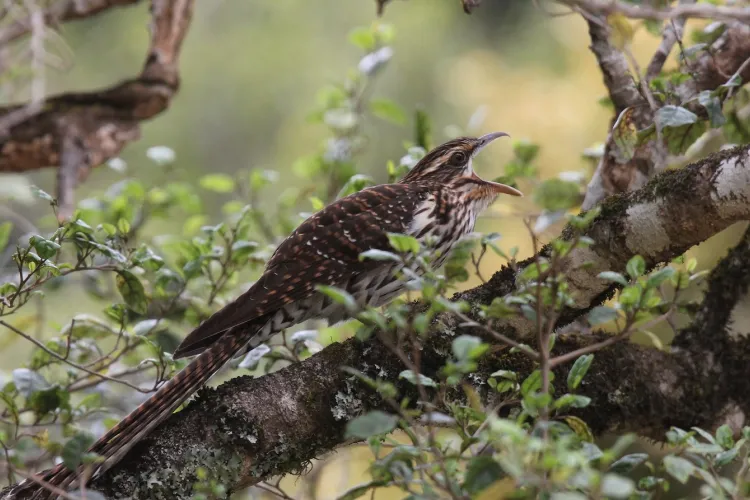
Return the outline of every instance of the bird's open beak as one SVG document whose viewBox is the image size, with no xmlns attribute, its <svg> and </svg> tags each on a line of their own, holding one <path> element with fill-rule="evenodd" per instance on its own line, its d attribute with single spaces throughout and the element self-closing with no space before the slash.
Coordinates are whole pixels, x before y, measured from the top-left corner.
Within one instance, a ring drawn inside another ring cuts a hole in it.
<svg viewBox="0 0 750 500">
<path fill-rule="evenodd" d="M 510 186 L 492 181 L 488 181 L 480 178 L 476 173 L 472 172 L 471 177 L 475 180 L 489 187 L 498 194 L 505 194 L 513 196 L 517 196 L 522 197 L 524 193 Z"/>
<path fill-rule="evenodd" d="M 513 196 L 523 196 L 522 192 L 510 186 L 503 184 L 485 180 L 480 178 L 476 173 L 472 172 L 472 178 L 485 184 L 499 194 L 505 194 Z M 487 134 L 479 138 L 472 156 L 477 154 L 482 149 L 497 138 L 510 136 L 506 133 L 502 132 L 495 132 L 493 133 Z"/>
</svg>

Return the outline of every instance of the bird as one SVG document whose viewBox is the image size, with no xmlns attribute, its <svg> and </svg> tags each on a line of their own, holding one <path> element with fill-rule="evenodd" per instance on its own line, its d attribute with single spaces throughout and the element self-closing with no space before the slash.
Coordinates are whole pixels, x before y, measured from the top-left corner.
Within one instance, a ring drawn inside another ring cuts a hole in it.
<svg viewBox="0 0 750 500">
<path fill-rule="evenodd" d="M 473 231 L 477 217 L 501 195 L 524 196 L 511 186 L 482 179 L 473 170 L 473 158 L 486 146 L 507 133 L 496 132 L 478 137 L 461 137 L 450 140 L 428 152 L 396 183 L 372 186 L 333 202 L 308 218 L 277 247 L 260 277 L 247 291 L 215 313 L 187 335 L 174 353 L 174 359 L 198 356 L 91 446 L 89 451 L 101 457 L 90 477 L 100 474 L 122 459 L 129 450 L 168 417 L 226 363 L 265 342 L 278 332 L 309 319 L 322 318 L 333 324 L 348 318 L 349 310 L 320 291 L 319 285 L 337 287 L 349 293 L 360 306 L 378 307 L 387 304 L 405 289 L 408 278 L 398 272 L 398 263 L 387 260 L 361 259 L 360 255 L 369 250 L 391 250 L 389 233 L 405 234 L 430 245 L 430 251 L 436 256 L 431 265 L 437 269 L 443 262 L 456 242 Z M 36 476 L 43 481 L 27 479 L 11 493 L 13 498 L 49 498 L 55 495 L 41 485 L 45 483 L 66 490 L 80 482 L 80 473 L 60 464 Z"/>
</svg>

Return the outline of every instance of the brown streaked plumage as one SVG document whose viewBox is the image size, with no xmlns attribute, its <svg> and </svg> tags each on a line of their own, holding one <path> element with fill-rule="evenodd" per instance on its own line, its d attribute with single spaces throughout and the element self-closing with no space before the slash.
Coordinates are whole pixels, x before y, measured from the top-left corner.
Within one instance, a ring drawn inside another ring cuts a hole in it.
<svg viewBox="0 0 750 500">
<path fill-rule="evenodd" d="M 307 219 L 278 247 L 258 281 L 246 292 L 205 321 L 187 336 L 174 354 L 175 358 L 198 355 L 192 362 L 96 442 L 89 450 L 104 457 L 96 473 L 105 470 L 121 459 L 132 447 L 158 425 L 229 360 L 266 341 L 274 334 L 310 318 L 327 318 L 330 325 L 346 318 L 346 310 L 315 290 L 317 285 L 330 285 L 345 289 L 362 305 L 381 306 L 402 292 L 407 284 L 395 276 L 399 266 L 392 262 L 359 259 L 360 253 L 372 249 L 389 250 L 388 233 L 402 233 L 433 242 L 437 258 L 433 264 L 439 267 L 457 240 L 473 230 L 477 216 L 501 194 L 521 196 L 520 192 L 506 185 L 482 180 L 473 171 L 472 158 L 491 141 L 506 134 L 496 133 L 477 138 L 457 138 L 433 149 L 398 183 L 372 187 L 338 200 Z M 70 471 L 61 464 L 40 474 L 42 480 L 61 488 L 69 488 L 76 482 L 78 471 Z M 48 498 L 50 494 L 28 479 L 14 491 L 16 498 Z"/>
</svg>

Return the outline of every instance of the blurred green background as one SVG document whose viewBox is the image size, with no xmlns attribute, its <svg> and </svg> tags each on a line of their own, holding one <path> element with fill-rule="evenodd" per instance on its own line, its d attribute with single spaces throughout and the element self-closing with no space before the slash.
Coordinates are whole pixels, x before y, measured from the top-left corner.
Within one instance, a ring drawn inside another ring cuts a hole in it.
<svg viewBox="0 0 750 500">
<path fill-rule="evenodd" d="M 364 54 L 346 40 L 352 28 L 377 22 L 391 23 L 396 29 L 393 60 L 376 78 L 373 95 L 394 100 L 406 110 L 410 121 L 402 127 L 369 116 L 365 125 L 368 147 L 358 161 L 360 172 L 372 175 L 378 183 L 386 180 L 386 160 L 398 160 L 404 153 L 403 141 L 412 138 L 412 115 L 418 105 L 429 113 L 433 123 L 433 142 L 440 142 L 454 135 L 456 128 L 478 134 L 499 130 L 507 132 L 515 139 L 528 139 L 542 146 L 538 162 L 541 179 L 574 170 L 590 178 L 592 165 L 582 157 L 582 152 L 605 139 L 612 112 L 597 101 L 606 94 L 596 62 L 588 49 L 588 29 L 580 16 L 546 17 L 526 0 L 487 1 L 469 17 L 463 13 L 458 1 L 414 0 L 392 2 L 378 21 L 373 0 L 272 1 L 217 0 L 197 2 L 192 23 L 180 57 L 182 85 L 169 110 L 143 126 L 141 140 L 126 147 L 121 156 L 128 166 L 126 175 L 152 182 L 164 182 L 164 173 L 144 156 L 150 146 L 167 145 L 176 151 L 178 167 L 196 178 L 210 172 L 232 173 L 251 168 L 278 170 L 283 180 L 263 194 L 271 207 L 283 189 L 303 184 L 291 169 L 296 159 L 316 151 L 328 133 L 323 126 L 308 121 L 320 87 L 340 81 Z M 64 25 L 61 32 L 73 56 L 73 63 L 67 71 L 46 74 L 49 93 L 105 87 L 139 72 L 147 47 L 148 4 L 133 7 L 113 10 L 93 19 Z M 338 451 L 305 477 L 284 480 L 294 498 L 332 498 L 364 479 L 370 453 L 361 447 Z M 529 198 L 509 205 L 498 204 L 478 225 L 477 230 L 501 232 L 503 248 L 520 247 L 519 257 L 528 256 L 532 247 L 521 216 L 535 213 Z M 49 295 L 45 304 L 58 326 L 79 312 L 98 313 L 102 306 L 67 286 L 64 294 Z M 500 141 L 478 159 L 477 171 L 486 178 L 498 177 L 511 156 L 510 143 Z M 702 267 L 710 267 L 739 235 L 737 226 L 693 251 Z M 79 200 L 105 189 L 124 175 L 104 166 L 97 169 L 76 193 Z M 26 345 L 2 331 L 0 341 L 5 347 L 0 357 L 5 374 L 15 368 Z M 10 205 L 34 222 L 49 212 L 40 200 L 16 201 Z M 636 37 L 634 52 L 645 63 L 659 41 L 641 30 Z M 55 189 L 55 171 L 51 169 L 29 175 L 31 182 L 52 193 Z M 220 220 L 223 198 L 208 191 L 203 198 L 213 223 Z M 485 277 L 501 264 L 499 258 L 489 257 L 483 263 Z M 152 234 L 175 229 L 170 221 L 148 229 Z M 310 203 L 301 198 L 299 211 L 310 211 Z M 49 217 L 40 224 L 43 231 L 54 226 Z M 10 178 L 0 176 L 0 183 L 11 183 Z M 376 498 L 389 498 L 386 491 Z M 466 286 L 477 284 L 475 277 Z"/>
</svg>

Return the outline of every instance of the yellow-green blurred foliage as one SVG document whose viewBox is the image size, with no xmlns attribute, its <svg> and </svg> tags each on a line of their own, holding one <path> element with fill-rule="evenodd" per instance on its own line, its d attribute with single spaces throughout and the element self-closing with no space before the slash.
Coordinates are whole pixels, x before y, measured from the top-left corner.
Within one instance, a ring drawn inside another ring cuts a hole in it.
<svg viewBox="0 0 750 500">
<path fill-rule="evenodd" d="M 283 177 L 282 187 L 299 184 L 291 169 L 294 160 L 317 149 L 326 132 L 323 127 L 306 122 L 319 88 L 340 80 L 363 54 L 345 41 L 351 29 L 375 21 L 375 6 L 372 0 L 321 0 L 304 2 L 287 0 L 206 0 L 197 2 L 193 21 L 180 58 L 182 86 L 169 111 L 143 126 L 142 140 L 128 146 L 121 156 L 129 164 L 128 175 L 146 179 L 160 179 L 155 166 L 144 158 L 147 147 L 166 144 L 176 150 L 179 166 L 198 176 L 211 172 L 231 172 L 252 167 L 278 170 Z M 410 0 L 389 3 L 383 21 L 395 25 L 394 58 L 375 83 L 375 95 L 393 99 L 411 114 L 418 104 L 432 116 L 435 142 L 446 140 L 445 127 L 455 124 L 465 129 L 469 117 L 485 113 L 486 118 L 473 132 L 506 131 L 515 139 L 527 138 L 542 146 L 538 162 L 542 179 L 564 171 L 583 171 L 588 178 L 592 166 L 581 158 L 581 151 L 605 139 L 612 112 L 597 102 L 606 92 L 595 59 L 589 51 L 587 24 L 578 16 L 546 18 L 525 1 L 487 2 L 471 16 L 464 15 L 458 1 Z M 145 3 L 132 8 L 117 9 L 96 18 L 63 26 L 63 35 L 75 56 L 74 64 L 67 73 L 47 73 L 49 91 L 83 90 L 106 86 L 137 74 L 146 52 L 148 11 Z M 371 454 L 363 447 L 337 450 L 306 478 L 287 478 L 283 483 L 295 498 L 331 498 L 366 479 L 366 467 Z M 361 170 L 382 181 L 386 178 L 385 162 L 403 155 L 403 140 L 412 137 L 410 126 L 403 128 L 371 118 L 365 127 L 370 146 L 361 160 Z M 512 207 L 502 206 L 479 223 L 478 230 L 502 232 L 502 248 L 520 247 L 520 258 L 531 253 L 529 236 L 518 214 L 534 210 L 528 197 Z M 50 295 L 44 302 L 58 325 L 76 313 L 99 311 L 81 295 L 72 308 L 69 288 L 65 298 Z M 499 142 L 480 157 L 478 172 L 489 178 L 502 175 L 502 166 L 511 156 L 510 142 Z M 694 252 L 702 266 L 711 266 L 736 236 L 723 234 Z M 115 181 L 121 176 L 102 166 L 77 193 L 79 200 Z M 659 41 L 641 29 L 636 32 L 633 51 L 644 67 Z M 54 192 L 54 170 L 35 173 L 33 181 L 49 192 Z M 493 255 L 482 263 L 485 277 L 502 263 Z M 214 194 L 208 212 L 218 220 L 222 200 Z M 33 217 L 46 212 L 42 202 L 23 209 Z M 17 366 L 19 357 L 4 358 L 4 372 Z M 270 203 L 278 194 L 278 188 L 265 194 Z M 376 498 L 397 498 L 384 489 Z M 11 341 L 3 332 L 0 343 Z M 304 199 L 300 211 L 310 209 Z M 476 277 L 465 285 L 476 285 Z"/>
</svg>

